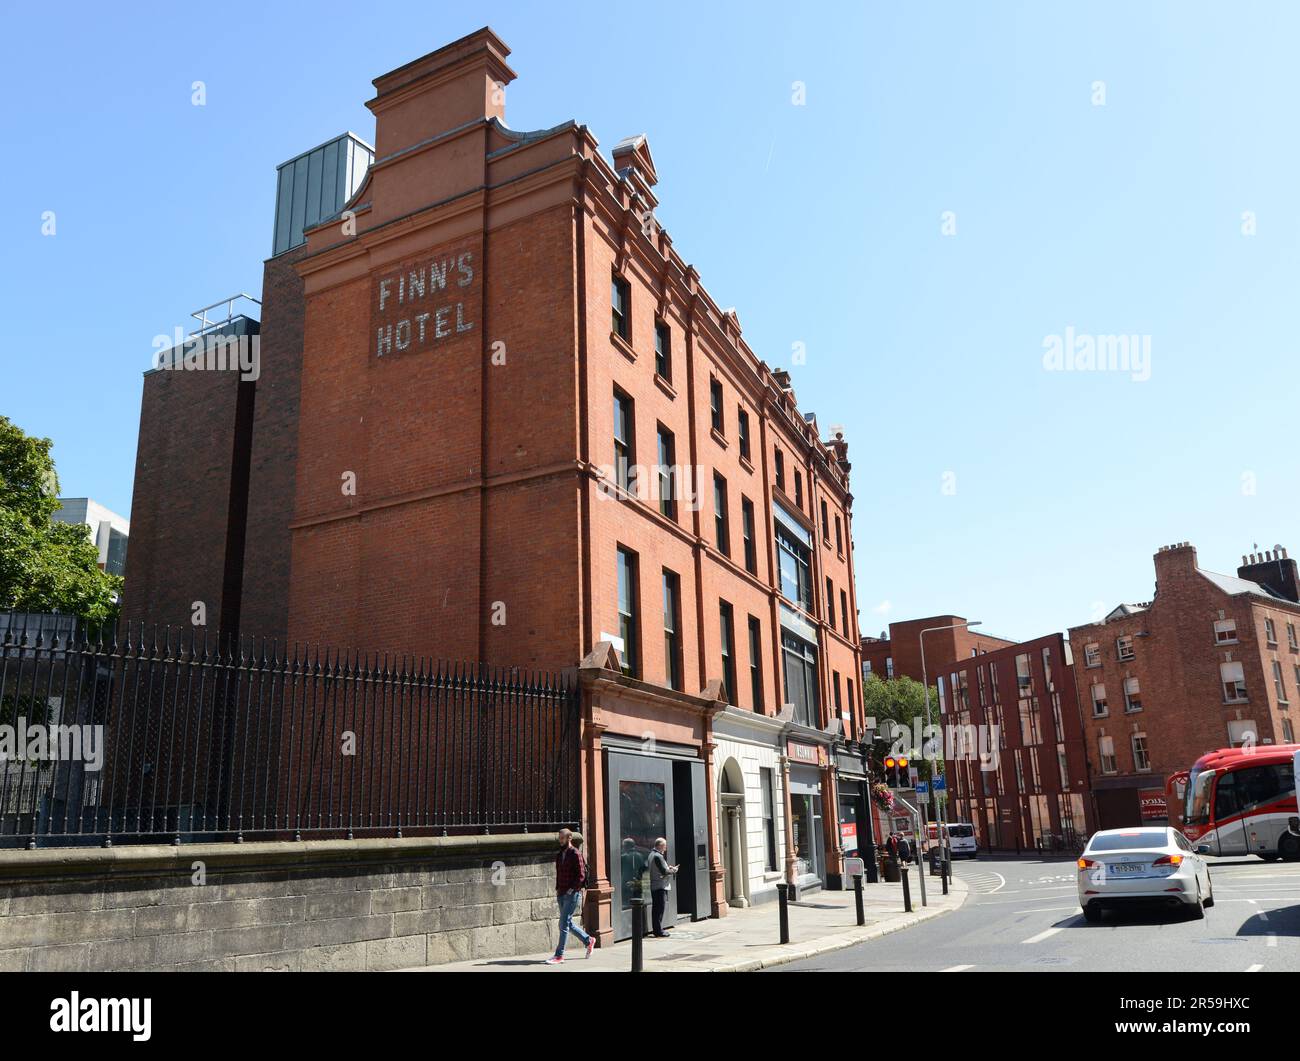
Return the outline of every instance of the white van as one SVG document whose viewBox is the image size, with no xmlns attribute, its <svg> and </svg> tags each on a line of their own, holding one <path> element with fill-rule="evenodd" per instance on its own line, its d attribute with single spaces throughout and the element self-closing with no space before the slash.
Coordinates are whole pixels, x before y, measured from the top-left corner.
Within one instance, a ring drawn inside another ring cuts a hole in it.
<svg viewBox="0 0 1300 1061">
<path fill-rule="evenodd" d="M 951 852 L 953 858 L 961 857 L 976 858 L 978 851 L 974 826 L 968 822 L 954 822 L 946 824 L 945 828 Z"/>
</svg>

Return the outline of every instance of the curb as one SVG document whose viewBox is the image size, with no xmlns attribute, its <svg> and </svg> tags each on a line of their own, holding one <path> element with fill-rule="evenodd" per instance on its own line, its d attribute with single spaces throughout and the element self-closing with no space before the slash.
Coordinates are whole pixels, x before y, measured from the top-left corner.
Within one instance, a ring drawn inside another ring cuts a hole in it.
<svg viewBox="0 0 1300 1061">
<path fill-rule="evenodd" d="M 953 880 L 953 890 L 960 888 L 960 899 L 952 908 L 916 911 L 900 920 L 857 931 L 852 935 L 826 937 L 803 945 L 796 951 L 783 952 L 777 956 L 712 967 L 709 972 L 746 972 L 757 971 L 808 959 L 871 941 L 955 911 L 962 907 L 970 894 L 970 889 L 963 881 Z"/>
</svg>

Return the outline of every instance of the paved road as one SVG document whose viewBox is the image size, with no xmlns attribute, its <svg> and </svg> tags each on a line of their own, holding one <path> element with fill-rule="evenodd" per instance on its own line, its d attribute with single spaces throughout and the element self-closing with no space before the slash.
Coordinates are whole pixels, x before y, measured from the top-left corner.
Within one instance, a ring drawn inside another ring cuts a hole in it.
<svg viewBox="0 0 1300 1061">
<path fill-rule="evenodd" d="M 925 970 L 970 973 L 1013 970 L 1142 971 L 1300 971 L 1300 863 L 1265 863 L 1252 858 L 1242 860 L 1210 859 L 1215 905 L 1201 922 L 1159 911 L 1107 912 L 1099 925 L 1086 924 L 1077 903 L 1074 862 L 1031 859 L 959 862 L 954 871 L 973 891 L 960 910 L 892 935 L 773 971 Z"/>
</svg>

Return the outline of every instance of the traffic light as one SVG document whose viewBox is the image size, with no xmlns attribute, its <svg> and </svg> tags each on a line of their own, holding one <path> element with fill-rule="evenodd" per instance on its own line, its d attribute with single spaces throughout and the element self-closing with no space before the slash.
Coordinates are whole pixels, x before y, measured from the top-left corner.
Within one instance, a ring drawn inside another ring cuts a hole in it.
<svg viewBox="0 0 1300 1061">
<path fill-rule="evenodd" d="M 894 787 L 902 787 L 901 782 L 901 771 L 906 770 L 908 763 L 907 757 L 889 755 L 884 760 L 887 778 L 891 770 L 893 773 L 893 783 Z"/>
</svg>

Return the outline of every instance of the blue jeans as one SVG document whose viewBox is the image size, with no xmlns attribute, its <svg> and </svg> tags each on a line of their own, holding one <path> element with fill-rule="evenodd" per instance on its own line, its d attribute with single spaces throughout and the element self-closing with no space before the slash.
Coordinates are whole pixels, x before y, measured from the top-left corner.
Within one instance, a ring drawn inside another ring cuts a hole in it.
<svg viewBox="0 0 1300 1061">
<path fill-rule="evenodd" d="M 590 938 L 579 924 L 573 923 L 572 918 L 577 908 L 581 892 L 572 890 L 557 897 L 559 908 L 559 937 L 555 956 L 563 957 L 569 932 L 573 932 L 585 946 Z"/>
</svg>

